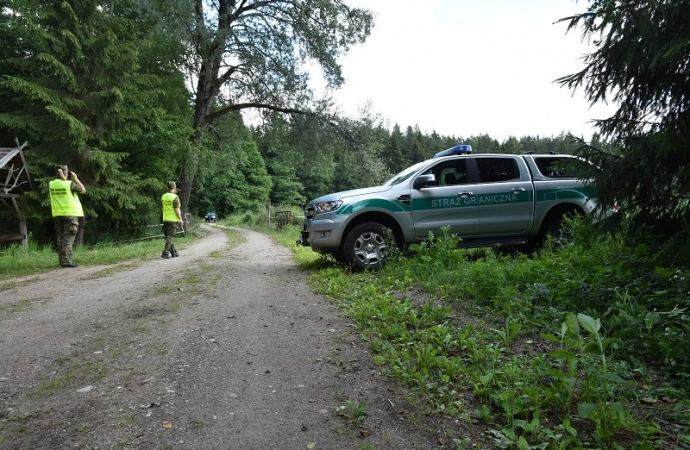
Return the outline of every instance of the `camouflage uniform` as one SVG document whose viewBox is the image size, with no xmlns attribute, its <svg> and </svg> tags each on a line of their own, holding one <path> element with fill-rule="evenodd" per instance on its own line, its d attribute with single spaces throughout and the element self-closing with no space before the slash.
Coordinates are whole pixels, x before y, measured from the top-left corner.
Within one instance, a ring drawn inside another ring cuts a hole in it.
<svg viewBox="0 0 690 450">
<path fill-rule="evenodd" d="M 170 255 L 174 257 L 178 255 L 178 253 L 174 245 L 173 240 L 175 236 L 176 232 L 176 228 L 177 222 L 164 222 L 162 227 L 165 240 L 165 244 L 163 252 L 164 255 Z"/>
<path fill-rule="evenodd" d="M 168 183 L 168 191 L 161 196 L 162 207 L 163 231 L 165 241 L 165 245 L 161 257 L 166 258 L 175 257 L 179 256 L 173 242 L 176 232 L 176 224 L 182 224 L 180 209 L 180 200 L 176 193 L 176 185 L 173 180 Z"/>
<path fill-rule="evenodd" d="M 59 263 L 62 265 L 70 264 L 72 256 L 74 243 L 78 228 L 78 217 L 70 216 L 58 216 L 54 218 L 55 229 L 57 238 L 57 247 L 59 259 Z"/>
<path fill-rule="evenodd" d="M 51 210 L 55 226 L 57 250 L 59 258 L 59 262 L 62 267 L 78 267 L 71 260 L 75 241 L 79 228 L 79 221 L 84 215 L 78 193 L 85 193 L 85 189 L 75 173 L 69 171 L 68 166 L 61 165 L 56 167 L 57 178 L 49 182 L 49 190 Z"/>
</svg>

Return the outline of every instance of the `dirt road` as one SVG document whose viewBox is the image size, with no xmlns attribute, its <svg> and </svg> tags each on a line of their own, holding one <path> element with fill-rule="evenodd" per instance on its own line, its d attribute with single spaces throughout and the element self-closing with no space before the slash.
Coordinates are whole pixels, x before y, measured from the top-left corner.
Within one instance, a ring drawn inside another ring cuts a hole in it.
<svg viewBox="0 0 690 450">
<path fill-rule="evenodd" d="M 208 235 L 181 251 L 179 259 L 152 259 L 109 266 L 60 269 L 43 275 L 0 282 L 0 449 L 354 449 L 436 449 L 441 437 L 409 409 L 406 390 L 384 378 L 373 363 L 367 345 L 329 301 L 309 291 L 305 275 L 296 268 L 290 251 L 258 233 L 242 229 L 246 241 L 229 249 L 225 232 L 208 226 Z M 334 412 L 339 406 L 347 406 L 340 415 Z"/>
</svg>

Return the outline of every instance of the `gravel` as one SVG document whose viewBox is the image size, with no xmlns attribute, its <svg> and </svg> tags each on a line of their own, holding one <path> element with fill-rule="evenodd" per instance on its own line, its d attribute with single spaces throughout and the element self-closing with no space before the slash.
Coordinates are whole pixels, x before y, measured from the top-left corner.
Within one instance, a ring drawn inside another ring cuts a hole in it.
<svg viewBox="0 0 690 450">
<path fill-rule="evenodd" d="M 306 274 L 294 264 L 291 251 L 257 232 L 241 229 L 245 241 L 229 248 L 226 234 L 216 225 L 201 225 L 209 234 L 180 250 L 180 257 L 165 260 L 155 257 L 108 266 L 85 266 L 0 282 L 0 449 L 433 449 L 446 442 L 434 420 L 415 411 L 413 393 L 380 374 L 366 343 L 330 301 L 309 291 Z"/>
</svg>

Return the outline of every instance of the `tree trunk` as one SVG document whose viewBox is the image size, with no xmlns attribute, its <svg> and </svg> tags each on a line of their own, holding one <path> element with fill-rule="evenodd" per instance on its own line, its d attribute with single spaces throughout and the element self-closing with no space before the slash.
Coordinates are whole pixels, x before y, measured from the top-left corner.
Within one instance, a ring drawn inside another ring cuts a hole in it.
<svg viewBox="0 0 690 450">
<path fill-rule="evenodd" d="M 217 81 L 220 58 L 220 53 L 209 50 L 208 54 L 203 58 L 200 68 L 196 91 L 194 121 L 193 126 L 195 131 L 192 136 L 188 155 L 180 174 L 180 186 L 178 192 L 180 198 L 182 214 L 189 212 L 189 203 L 193 184 L 198 167 L 200 146 L 203 145 L 203 135 L 209 124 L 208 118 L 218 92 L 214 87 Z"/>
<path fill-rule="evenodd" d="M 186 161 L 181 173 L 178 193 L 180 200 L 182 214 L 188 213 L 191 192 L 198 164 L 196 156 L 197 143 L 192 142 Z"/>
<path fill-rule="evenodd" d="M 83 216 L 78 218 L 78 225 L 79 223 L 77 234 L 75 238 L 74 246 L 77 247 L 81 247 L 83 244 L 84 231 L 85 221 L 85 216 L 84 218 Z"/>
</svg>

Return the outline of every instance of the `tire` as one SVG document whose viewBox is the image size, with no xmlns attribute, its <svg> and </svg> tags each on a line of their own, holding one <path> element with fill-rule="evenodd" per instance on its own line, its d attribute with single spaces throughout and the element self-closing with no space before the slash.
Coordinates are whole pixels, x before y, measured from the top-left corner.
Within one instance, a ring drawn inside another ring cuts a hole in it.
<svg viewBox="0 0 690 450">
<path fill-rule="evenodd" d="M 330 253 L 330 256 L 339 264 L 348 264 L 347 260 L 342 252 L 342 251 L 339 250 L 334 252 Z"/>
<path fill-rule="evenodd" d="M 384 232 L 384 228 L 381 224 L 374 222 L 365 222 L 354 227 L 346 236 L 342 248 L 345 259 L 352 269 L 356 271 L 371 270 L 376 270 L 382 267 L 385 263 L 388 253 L 389 241 L 393 236 L 387 238 Z"/>
<path fill-rule="evenodd" d="M 550 237 L 554 247 L 558 247 L 566 245 L 572 242 L 573 230 L 565 223 L 564 216 L 558 216 L 546 224 L 542 236 L 542 242 L 545 243 Z"/>
</svg>

